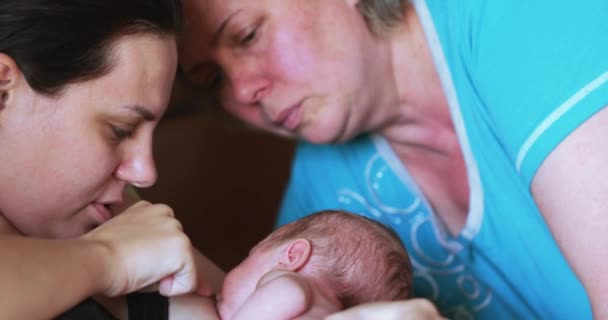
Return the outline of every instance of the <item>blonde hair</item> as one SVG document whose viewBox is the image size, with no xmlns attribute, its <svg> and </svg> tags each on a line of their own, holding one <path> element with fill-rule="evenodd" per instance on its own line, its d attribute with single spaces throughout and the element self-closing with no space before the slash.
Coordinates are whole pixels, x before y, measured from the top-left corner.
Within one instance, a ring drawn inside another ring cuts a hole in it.
<svg viewBox="0 0 608 320">
<path fill-rule="evenodd" d="M 381 34 L 391 29 L 396 25 L 403 20 L 406 9 L 411 5 L 411 0 L 359 0 L 358 5 L 358 9 L 365 18 L 370 29 L 376 33 Z"/>
<path fill-rule="evenodd" d="M 260 247 L 280 245 L 294 239 L 303 238 L 311 242 L 312 252 L 311 263 L 315 276 L 329 284 L 337 293 L 337 297 L 345 308 L 366 302 L 379 301 L 387 301 L 407 299 L 411 295 L 412 268 L 407 251 L 394 231 L 374 220 L 347 212 L 334 210 L 318 212 L 281 227 L 260 243 Z"/>
</svg>

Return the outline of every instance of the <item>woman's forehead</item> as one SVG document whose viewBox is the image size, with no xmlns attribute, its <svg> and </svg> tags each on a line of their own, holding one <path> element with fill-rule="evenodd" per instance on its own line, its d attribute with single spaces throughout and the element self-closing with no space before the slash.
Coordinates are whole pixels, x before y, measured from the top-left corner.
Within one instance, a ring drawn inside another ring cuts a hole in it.
<svg viewBox="0 0 608 320">
<path fill-rule="evenodd" d="M 251 3 L 246 1 L 234 0 L 184 0 L 184 29 L 185 37 L 192 36 L 202 40 L 210 40 L 212 36 L 228 18 L 238 12 L 249 8 L 254 9 Z M 256 3 L 259 1 L 250 1 Z M 255 6 L 256 11 L 259 8 Z"/>
<path fill-rule="evenodd" d="M 262 3 L 266 3 L 266 1 L 219 0 L 184 0 L 184 26 L 180 41 L 180 59 L 182 64 L 190 64 L 191 61 L 197 61 L 210 52 L 214 36 L 226 21 L 237 13 L 263 10 Z"/>
<path fill-rule="evenodd" d="M 262 7 L 258 2 L 265 2 L 263 1 L 250 1 L 254 3 L 249 3 L 248 1 L 234 0 L 184 0 L 184 13 L 187 17 L 191 17 L 194 19 L 213 21 L 214 20 L 223 20 L 225 15 L 231 14 L 230 12 L 241 9 L 244 7 Z"/>
</svg>

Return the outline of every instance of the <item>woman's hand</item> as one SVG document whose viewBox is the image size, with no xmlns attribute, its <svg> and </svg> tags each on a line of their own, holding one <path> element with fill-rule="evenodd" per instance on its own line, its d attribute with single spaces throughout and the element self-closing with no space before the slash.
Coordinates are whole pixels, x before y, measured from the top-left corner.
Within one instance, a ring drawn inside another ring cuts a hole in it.
<svg viewBox="0 0 608 320">
<path fill-rule="evenodd" d="M 101 250 L 105 262 L 103 267 L 104 273 L 99 275 L 100 281 L 101 294 L 108 296 L 115 296 L 122 295 L 139 290 L 149 285 L 160 281 L 159 292 L 164 295 L 170 296 L 182 294 L 196 290 L 196 270 L 192 246 L 188 237 L 184 234 L 181 224 L 174 216 L 172 209 L 168 206 L 140 201 L 119 215 L 85 235 L 83 239 L 99 243 L 104 250 Z"/>
<path fill-rule="evenodd" d="M 446 319 L 441 317 L 434 305 L 429 301 L 425 299 L 412 299 L 408 300 L 391 302 L 378 302 L 363 304 L 326 317 L 325 320 L 365 320 L 369 319 L 398 320 L 414 319 L 419 320 L 425 320 Z"/>
</svg>

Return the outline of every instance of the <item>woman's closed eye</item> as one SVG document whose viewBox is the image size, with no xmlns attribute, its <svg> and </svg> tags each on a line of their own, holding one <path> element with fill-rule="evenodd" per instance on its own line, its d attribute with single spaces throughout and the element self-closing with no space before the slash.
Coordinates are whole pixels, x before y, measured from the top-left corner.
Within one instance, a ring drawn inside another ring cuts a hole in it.
<svg viewBox="0 0 608 320">
<path fill-rule="evenodd" d="M 263 20 L 255 23 L 246 28 L 245 28 L 238 32 L 235 38 L 237 45 L 242 48 L 246 48 L 252 45 L 256 42 L 259 37 L 259 33 L 263 22 Z"/>
<path fill-rule="evenodd" d="M 247 46 L 251 44 L 256 38 L 256 35 L 257 29 L 253 29 L 249 31 L 239 40 L 240 45 L 243 46 Z"/>
<path fill-rule="evenodd" d="M 109 124 L 113 135 L 113 139 L 117 141 L 121 141 L 129 138 L 133 136 L 134 131 L 133 127 L 126 128 L 118 125 L 113 124 Z"/>
</svg>

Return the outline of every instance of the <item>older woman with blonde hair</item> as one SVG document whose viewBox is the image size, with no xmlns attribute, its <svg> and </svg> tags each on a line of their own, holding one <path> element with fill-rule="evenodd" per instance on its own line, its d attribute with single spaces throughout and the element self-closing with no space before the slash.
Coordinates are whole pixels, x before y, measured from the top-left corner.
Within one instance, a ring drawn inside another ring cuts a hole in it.
<svg viewBox="0 0 608 320">
<path fill-rule="evenodd" d="M 215 89 L 225 109 L 250 125 L 300 141 L 278 223 L 283 224 L 318 210 L 337 208 L 359 213 L 393 226 L 407 246 L 414 265 L 414 294 L 432 301 L 442 314 L 457 319 L 536 318 L 608 318 L 608 279 L 602 276 L 608 265 L 606 250 L 608 219 L 608 167 L 608 125 L 608 42 L 603 40 L 608 32 L 608 1 L 592 0 L 583 3 L 561 0 L 516 1 L 366 0 L 186 0 L 186 30 L 180 49 L 180 63 L 187 77 L 195 84 Z M 407 302 L 357 307 L 341 315 L 345 317 L 403 319 L 417 306 Z"/>
</svg>

